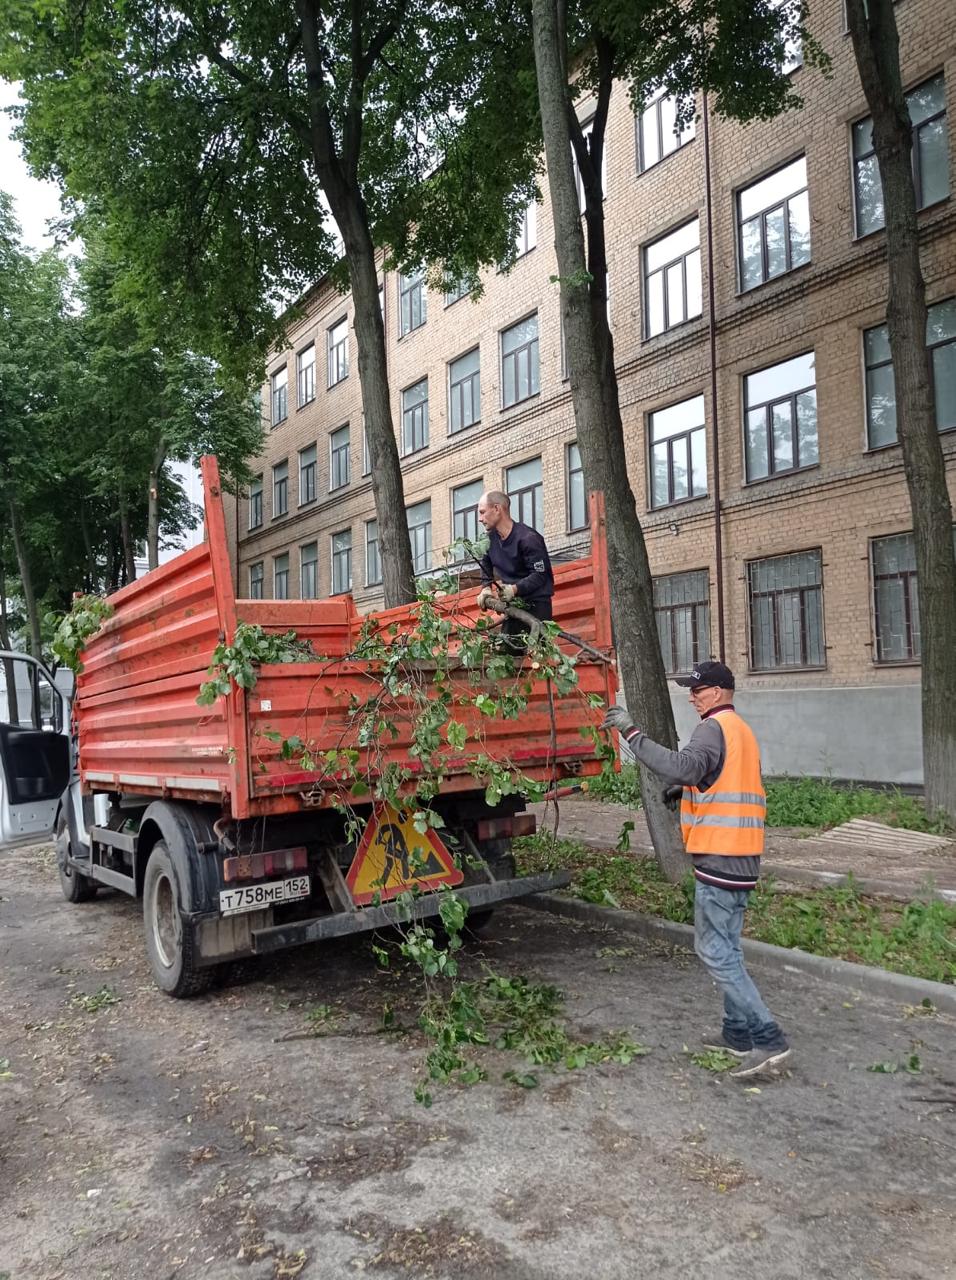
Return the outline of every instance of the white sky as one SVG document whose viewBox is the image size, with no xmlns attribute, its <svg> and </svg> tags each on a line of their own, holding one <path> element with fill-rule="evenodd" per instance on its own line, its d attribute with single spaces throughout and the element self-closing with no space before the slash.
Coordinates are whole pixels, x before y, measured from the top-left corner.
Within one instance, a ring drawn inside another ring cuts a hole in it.
<svg viewBox="0 0 956 1280">
<path fill-rule="evenodd" d="M 38 181 L 30 176 L 18 145 L 10 135 L 16 123 L 5 112 L 0 115 L 0 186 L 14 197 L 16 215 L 21 226 L 25 245 L 35 250 L 47 248 L 53 243 L 47 225 L 49 218 L 60 217 L 59 195 L 58 188 L 52 183 Z M 19 102 L 18 86 L 0 80 L 0 107 L 6 107 Z"/>
</svg>

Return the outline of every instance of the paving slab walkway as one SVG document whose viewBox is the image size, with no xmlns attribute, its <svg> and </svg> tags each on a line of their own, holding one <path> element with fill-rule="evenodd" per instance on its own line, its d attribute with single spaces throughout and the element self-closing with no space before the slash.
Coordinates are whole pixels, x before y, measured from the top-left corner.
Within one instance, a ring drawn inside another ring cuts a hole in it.
<svg viewBox="0 0 956 1280">
<path fill-rule="evenodd" d="M 868 847 L 855 842 L 789 828 L 768 829 L 767 848 L 763 862 L 764 871 L 782 880 L 822 882 L 851 873 L 859 880 L 873 885 L 879 891 L 908 897 L 922 892 L 930 880 L 939 892 L 956 895 L 956 841 L 917 853 L 887 848 L 883 840 Z M 643 811 L 590 798 L 570 797 L 551 804 L 531 806 L 538 817 L 539 829 L 553 830 L 556 817 L 559 837 L 579 840 L 596 848 L 614 848 L 626 820 L 635 824 L 630 834 L 630 850 L 641 854 L 654 852 Z"/>
</svg>

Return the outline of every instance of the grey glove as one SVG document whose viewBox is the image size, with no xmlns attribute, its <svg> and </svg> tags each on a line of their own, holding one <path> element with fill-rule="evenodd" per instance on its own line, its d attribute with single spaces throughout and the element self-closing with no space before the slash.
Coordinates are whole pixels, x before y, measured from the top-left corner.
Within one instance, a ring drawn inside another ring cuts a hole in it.
<svg viewBox="0 0 956 1280">
<path fill-rule="evenodd" d="M 613 704 L 607 711 L 600 727 L 606 730 L 616 730 L 626 737 L 635 731 L 636 727 L 631 720 L 626 710 L 619 706 Z"/>
<path fill-rule="evenodd" d="M 494 598 L 494 593 L 493 588 L 489 585 L 485 585 L 480 590 L 477 597 L 477 603 L 480 609 L 487 609 L 489 601 Z"/>
<path fill-rule="evenodd" d="M 513 601 L 517 595 L 517 587 L 513 584 L 507 584 L 502 587 L 500 593 L 502 600 L 507 603 Z"/>
<path fill-rule="evenodd" d="M 674 812 L 678 811 L 684 788 L 680 785 L 672 785 L 664 788 L 661 793 L 661 798 L 667 808 Z"/>
</svg>

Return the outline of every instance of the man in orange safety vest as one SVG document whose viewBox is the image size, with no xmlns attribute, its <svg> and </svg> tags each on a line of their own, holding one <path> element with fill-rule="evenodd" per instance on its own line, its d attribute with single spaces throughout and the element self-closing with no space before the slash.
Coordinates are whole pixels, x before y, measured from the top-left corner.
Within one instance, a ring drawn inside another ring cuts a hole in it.
<svg viewBox="0 0 956 1280">
<path fill-rule="evenodd" d="M 729 1074 L 739 1080 L 774 1070 L 790 1053 L 789 1043 L 763 1001 L 744 964 L 741 941 L 744 912 L 750 892 L 756 887 L 764 844 L 765 796 L 755 735 L 733 706 L 735 683 L 732 671 L 721 662 L 700 662 L 690 675 L 675 682 L 690 689 L 690 700 L 700 719 L 686 747 L 674 752 L 649 739 L 620 706 L 609 708 L 602 727 L 620 731 L 634 757 L 668 783 L 663 797 L 671 805 L 680 797 L 681 827 L 686 850 L 692 859 L 695 879 L 695 951 L 723 993 L 724 1015 L 722 1030 L 704 1035 L 704 1047 L 724 1050 L 741 1060 Z"/>
</svg>

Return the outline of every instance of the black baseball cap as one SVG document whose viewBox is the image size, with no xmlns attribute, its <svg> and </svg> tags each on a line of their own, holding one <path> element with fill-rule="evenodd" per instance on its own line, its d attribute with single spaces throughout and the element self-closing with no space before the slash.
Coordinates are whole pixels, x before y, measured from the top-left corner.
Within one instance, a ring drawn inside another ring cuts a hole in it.
<svg viewBox="0 0 956 1280">
<path fill-rule="evenodd" d="M 675 683 L 680 686 L 688 688 L 701 687 L 714 687 L 735 690 L 735 681 L 733 673 L 728 666 L 718 661 L 707 661 L 699 663 L 689 675 L 676 678 Z"/>
</svg>

